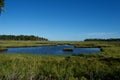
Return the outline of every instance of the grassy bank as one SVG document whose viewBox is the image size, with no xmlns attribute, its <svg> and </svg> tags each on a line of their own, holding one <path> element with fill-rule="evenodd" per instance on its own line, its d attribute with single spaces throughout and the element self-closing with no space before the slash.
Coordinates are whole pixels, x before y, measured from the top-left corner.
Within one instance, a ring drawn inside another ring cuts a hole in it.
<svg viewBox="0 0 120 80">
<path fill-rule="evenodd" d="M 57 45 L 61 45 L 65 44 L 74 45 L 76 47 L 110 47 L 114 45 L 117 45 L 119 46 L 120 42 L 118 42 L 118 44 L 115 43 L 117 42 L 99 42 L 91 41 L 81 42 L 77 41 L 79 42 L 75 41 L 0 41 L 0 47 L 20 47 L 35 46 L 42 46 Z"/>
<path fill-rule="evenodd" d="M 5 80 L 120 80 L 120 43 L 118 42 L 43 42 L 27 41 L 29 42 L 21 41 L 23 42 L 19 41 L 13 42 L 15 41 L 6 42 L 2 41 L 1 43 L 0 41 L 0 46 L 6 47 L 10 47 L 28 46 L 50 45 L 63 44 L 68 44 L 73 45 L 77 47 L 101 47 L 103 50 L 103 52 L 99 53 L 75 55 L 73 56 L 59 56 L 41 55 L 23 54 L 0 54 L 0 79 Z"/>
<path fill-rule="evenodd" d="M 9 54 L 11 55 L 0 54 L 0 71 L 1 71 L 0 75 L 0 79 L 5 80 L 3 79 L 16 80 L 53 80 L 90 80 L 119 80 L 120 78 L 120 58 L 116 57 L 112 57 L 104 55 L 91 55 L 73 56 L 43 56 L 37 55 L 19 54 Z"/>
</svg>

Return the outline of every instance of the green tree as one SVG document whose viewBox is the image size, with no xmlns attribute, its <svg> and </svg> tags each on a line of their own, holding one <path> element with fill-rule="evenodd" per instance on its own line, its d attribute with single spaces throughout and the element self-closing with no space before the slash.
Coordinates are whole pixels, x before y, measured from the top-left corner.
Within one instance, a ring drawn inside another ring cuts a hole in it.
<svg viewBox="0 0 120 80">
<path fill-rule="evenodd" d="M 0 35 L 0 40 L 26 40 L 39 41 L 47 41 L 49 40 L 45 38 L 32 35 L 28 36 L 30 35 L 16 35 L 18 36 L 14 35 Z"/>
<path fill-rule="evenodd" d="M 4 0 L 0 0 L 0 15 L 3 10 L 4 4 Z"/>
</svg>

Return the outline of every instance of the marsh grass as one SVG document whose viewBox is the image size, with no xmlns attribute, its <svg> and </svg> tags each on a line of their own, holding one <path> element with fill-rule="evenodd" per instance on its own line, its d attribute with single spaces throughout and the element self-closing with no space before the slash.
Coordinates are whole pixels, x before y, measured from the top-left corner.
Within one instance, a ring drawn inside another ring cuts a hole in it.
<svg viewBox="0 0 120 80">
<path fill-rule="evenodd" d="M 102 80 L 119 80 L 120 78 L 119 74 L 116 74 L 120 72 L 120 69 L 119 58 L 115 58 L 111 57 L 110 58 L 102 57 L 99 58 L 99 55 L 93 56 L 95 57 L 91 56 L 89 58 L 89 55 L 81 56 L 47 56 L 23 54 L 0 54 L 0 72 L 1 70 L 0 77 L 2 79 L 7 79 L 12 80 L 10 79 L 19 80 L 26 80 L 30 79 L 35 80 L 71 80 L 69 79 L 79 80 L 83 78 L 83 77 L 89 80 L 91 79 L 97 80 L 101 79 Z"/>
<path fill-rule="evenodd" d="M 72 52 L 74 50 L 71 48 L 64 48 L 63 51 L 68 51 Z"/>
<path fill-rule="evenodd" d="M 101 47 L 103 50 L 103 52 L 97 53 L 87 54 L 83 54 L 70 56 L 66 56 L 48 55 L 30 54 L 0 54 L 0 79 L 3 80 L 120 80 L 120 47 L 118 41 L 117 43 L 113 42 L 33 42 L 23 42 L 15 41 L 17 42 L 11 41 L 6 42 L 2 41 L 4 42 L 0 42 L 1 48 L 2 46 L 6 47 L 10 47 L 15 46 L 13 47 L 24 46 L 31 46 L 46 45 L 67 44 L 73 45 L 77 47 Z"/>
</svg>

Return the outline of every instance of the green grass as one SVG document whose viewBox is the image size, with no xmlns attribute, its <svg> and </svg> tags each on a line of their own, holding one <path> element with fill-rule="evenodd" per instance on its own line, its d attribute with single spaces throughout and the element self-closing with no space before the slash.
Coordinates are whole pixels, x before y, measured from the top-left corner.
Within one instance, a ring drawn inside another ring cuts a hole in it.
<svg viewBox="0 0 120 80">
<path fill-rule="evenodd" d="M 0 41 L 0 46 L 3 47 L 12 47 L 28 46 L 37 46 L 42 45 L 40 46 L 49 45 L 64 44 L 68 44 L 73 45 L 77 47 L 101 47 L 103 50 L 103 52 L 90 54 L 83 54 L 71 56 L 61 56 L 53 55 L 55 56 L 45 55 L 41 55 L 35 54 L 37 55 L 31 54 L 0 54 L 0 79 L 3 80 L 120 80 L 120 42 L 44 42 L 26 41 L 28 42 L 22 41 L 9 41 L 3 42 L 5 41 Z"/>
</svg>

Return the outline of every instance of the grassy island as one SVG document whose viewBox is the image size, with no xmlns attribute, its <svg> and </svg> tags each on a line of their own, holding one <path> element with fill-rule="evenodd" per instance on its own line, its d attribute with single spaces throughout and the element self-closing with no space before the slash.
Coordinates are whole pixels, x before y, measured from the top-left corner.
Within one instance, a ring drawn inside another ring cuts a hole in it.
<svg viewBox="0 0 120 80">
<path fill-rule="evenodd" d="M 73 51 L 73 49 L 71 48 L 64 48 L 63 51 Z"/>
</svg>

